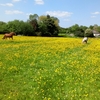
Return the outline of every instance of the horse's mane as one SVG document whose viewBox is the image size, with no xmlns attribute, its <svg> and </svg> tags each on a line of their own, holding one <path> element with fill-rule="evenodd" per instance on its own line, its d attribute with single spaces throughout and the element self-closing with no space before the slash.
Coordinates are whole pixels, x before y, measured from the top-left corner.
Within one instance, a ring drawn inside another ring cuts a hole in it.
<svg viewBox="0 0 100 100">
<path fill-rule="evenodd" d="M 15 34 L 15 32 L 11 32 L 8 34 Z"/>
</svg>

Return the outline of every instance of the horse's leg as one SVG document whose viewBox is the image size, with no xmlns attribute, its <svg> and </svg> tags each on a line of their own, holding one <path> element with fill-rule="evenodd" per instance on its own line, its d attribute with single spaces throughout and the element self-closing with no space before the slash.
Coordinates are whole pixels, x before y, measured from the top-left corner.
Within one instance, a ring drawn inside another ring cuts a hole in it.
<svg viewBox="0 0 100 100">
<path fill-rule="evenodd" d="M 10 37 L 6 37 L 6 39 L 10 39 Z"/>
<path fill-rule="evenodd" d="M 4 39 L 4 38 L 5 37 L 1 38 Z"/>
<path fill-rule="evenodd" d="M 6 37 L 10 40 L 11 37 Z"/>
<path fill-rule="evenodd" d="M 13 41 L 13 36 L 11 36 L 11 37 Z"/>
<path fill-rule="evenodd" d="M 4 37 L 1 39 L 5 39 L 5 35 Z"/>
</svg>

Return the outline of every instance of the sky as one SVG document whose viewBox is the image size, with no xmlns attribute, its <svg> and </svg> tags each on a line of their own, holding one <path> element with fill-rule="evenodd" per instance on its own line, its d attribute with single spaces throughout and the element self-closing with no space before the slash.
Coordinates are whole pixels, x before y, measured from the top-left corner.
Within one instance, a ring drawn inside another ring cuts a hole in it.
<svg viewBox="0 0 100 100">
<path fill-rule="evenodd" d="M 80 27 L 81 25 L 85 26 L 96 25 L 94 24 L 100 25 L 100 0 L 0 0 L 0 21 L 9 22 L 7 21 L 20 20 L 27 21 L 29 19 L 29 15 L 32 14 L 37 14 L 38 16 L 47 15 L 49 14 L 50 16 L 57 17 L 59 20 L 59 26 L 66 28 L 70 27 L 76 24 L 78 24 Z"/>
</svg>

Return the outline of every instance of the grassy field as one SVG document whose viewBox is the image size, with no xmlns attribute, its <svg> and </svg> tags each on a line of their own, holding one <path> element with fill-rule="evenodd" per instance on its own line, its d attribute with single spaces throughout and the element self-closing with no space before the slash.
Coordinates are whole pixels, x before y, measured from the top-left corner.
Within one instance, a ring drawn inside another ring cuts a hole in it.
<svg viewBox="0 0 100 100">
<path fill-rule="evenodd" d="M 82 39 L 80 38 L 66 38 L 58 37 L 60 38 L 52 37 L 54 38 L 44 37 L 32 37 L 18 36 L 14 36 L 14 40 L 2 40 L 2 34 L 0 37 L 0 100 L 100 100 L 100 39 L 98 38 L 94 38 L 89 39 L 88 44 L 83 44 L 81 43 Z"/>
</svg>

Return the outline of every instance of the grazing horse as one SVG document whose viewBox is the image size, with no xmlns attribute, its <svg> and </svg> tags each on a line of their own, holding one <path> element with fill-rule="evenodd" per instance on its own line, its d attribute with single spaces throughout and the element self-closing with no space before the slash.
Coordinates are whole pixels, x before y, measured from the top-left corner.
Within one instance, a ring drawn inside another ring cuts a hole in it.
<svg viewBox="0 0 100 100">
<path fill-rule="evenodd" d="M 16 34 L 15 32 L 10 32 L 12 33 L 5 33 L 3 38 L 1 39 L 5 39 L 10 38 L 8 39 L 12 38 L 13 40 L 13 35 L 17 35 Z"/>
<path fill-rule="evenodd" d="M 83 43 L 87 43 L 88 39 L 87 37 L 84 37 L 82 41 Z"/>
</svg>

